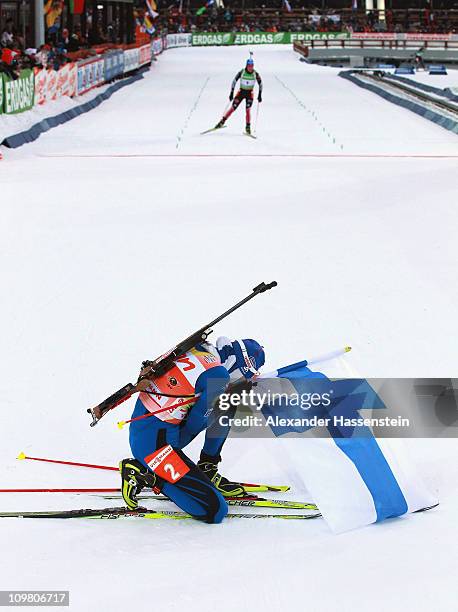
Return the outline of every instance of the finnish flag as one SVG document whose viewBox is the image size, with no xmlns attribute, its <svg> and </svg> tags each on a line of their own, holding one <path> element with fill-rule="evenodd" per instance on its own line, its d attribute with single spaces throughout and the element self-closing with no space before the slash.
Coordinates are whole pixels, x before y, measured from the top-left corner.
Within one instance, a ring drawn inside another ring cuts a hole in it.
<svg viewBox="0 0 458 612">
<path fill-rule="evenodd" d="M 407 452 L 401 439 L 376 439 L 369 428 L 364 426 L 341 427 L 329 426 L 327 435 L 320 437 L 284 437 L 294 432 L 305 432 L 307 427 L 288 425 L 270 426 L 275 436 L 281 440 L 283 453 L 287 454 L 331 529 L 336 533 L 342 532 L 428 508 L 438 503 L 436 497 L 429 492 Z M 321 406 L 308 411 L 307 417 L 360 416 L 358 408 L 384 409 L 383 402 L 364 379 L 332 381 L 322 374 L 311 370 L 306 360 L 280 369 L 263 376 L 277 376 L 281 383 L 281 391 L 293 394 L 303 394 L 307 392 L 321 392 L 332 387 L 336 395 L 328 408 Z M 304 417 L 304 411 L 299 407 L 286 406 L 280 401 L 275 401 L 262 407 L 263 417 Z M 258 382 L 258 391 L 262 390 L 263 381 L 266 389 L 269 383 L 261 378 Z"/>
</svg>

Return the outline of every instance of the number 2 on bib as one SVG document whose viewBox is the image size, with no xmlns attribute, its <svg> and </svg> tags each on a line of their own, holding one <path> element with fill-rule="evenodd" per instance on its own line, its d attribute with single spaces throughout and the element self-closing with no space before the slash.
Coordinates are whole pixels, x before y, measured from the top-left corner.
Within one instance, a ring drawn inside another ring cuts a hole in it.
<svg viewBox="0 0 458 612">
<path fill-rule="evenodd" d="M 169 472 L 172 480 L 174 482 L 180 479 L 182 475 L 177 471 L 176 471 L 171 463 L 168 463 L 164 465 L 164 472 Z"/>
<path fill-rule="evenodd" d="M 145 457 L 145 461 L 153 472 L 168 482 L 173 484 L 177 482 L 186 474 L 191 470 L 171 445 L 166 445 L 153 453 Z"/>
</svg>

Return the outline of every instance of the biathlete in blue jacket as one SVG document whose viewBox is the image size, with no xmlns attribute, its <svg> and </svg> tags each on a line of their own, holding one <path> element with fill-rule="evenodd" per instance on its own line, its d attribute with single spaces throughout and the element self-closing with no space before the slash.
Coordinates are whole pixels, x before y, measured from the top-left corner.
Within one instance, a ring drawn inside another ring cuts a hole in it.
<svg viewBox="0 0 458 612">
<path fill-rule="evenodd" d="M 217 340 L 216 347 L 207 342 L 198 345 L 182 356 L 176 359 L 172 368 L 165 374 L 151 380 L 149 387 L 139 394 L 132 417 L 129 434 L 130 445 L 134 458 L 121 460 L 120 465 L 123 499 L 131 510 L 138 507 L 138 494 L 146 486 L 164 494 L 183 510 L 197 519 L 210 523 L 220 523 L 229 510 L 225 498 L 245 495 L 245 491 L 240 483 L 232 482 L 218 473 L 218 464 L 221 460 L 221 451 L 230 429 L 229 425 L 223 427 L 212 418 L 213 406 L 218 396 L 225 391 L 229 383 L 240 382 L 250 380 L 265 362 L 264 349 L 254 340 L 249 339 L 234 341 L 222 337 Z M 206 434 L 200 458 L 196 464 L 184 454 L 183 449 L 204 429 Z M 226 413 L 230 418 L 236 412 L 234 408 Z"/>
</svg>

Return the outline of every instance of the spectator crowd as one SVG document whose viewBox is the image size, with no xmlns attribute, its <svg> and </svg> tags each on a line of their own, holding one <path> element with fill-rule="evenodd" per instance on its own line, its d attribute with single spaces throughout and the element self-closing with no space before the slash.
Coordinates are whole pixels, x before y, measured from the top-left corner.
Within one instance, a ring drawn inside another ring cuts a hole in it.
<svg viewBox="0 0 458 612">
<path fill-rule="evenodd" d="M 162 11 L 156 23 L 157 29 L 164 33 L 175 33 L 205 31 L 216 32 L 244 31 L 249 32 L 261 31 L 272 32 L 310 31 L 323 32 L 343 31 L 354 32 L 398 32 L 449 33 L 457 32 L 458 10 L 450 11 L 444 9 L 433 11 L 427 8 L 420 10 L 386 10 L 383 15 L 377 9 L 367 12 L 348 9 L 341 10 L 304 8 L 302 0 L 289 0 L 291 11 L 287 10 L 284 4 L 278 3 L 277 8 L 271 8 L 273 4 L 257 0 L 247 1 L 245 6 L 251 6 L 242 10 L 240 0 L 225 1 L 225 8 L 219 8 L 214 4 L 200 15 L 195 11 L 180 11 L 180 4 L 174 3 L 167 9 Z"/>
<path fill-rule="evenodd" d="M 6 21 L 0 35 L 0 72 L 6 73 L 14 79 L 22 69 L 35 67 L 42 68 L 52 68 L 57 70 L 64 64 L 75 60 L 72 54 L 86 50 L 88 55 L 94 52 L 90 49 L 94 45 L 120 42 L 120 29 L 118 20 L 108 24 L 104 33 L 101 23 L 96 23 L 92 28 L 92 13 L 88 11 L 85 21 L 85 32 L 83 32 L 80 24 L 76 25 L 71 33 L 68 28 L 51 28 L 46 30 L 46 42 L 38 48 L 27 47 L 24 37 L 16 28 L 12 19 Z"/>
<path fill-rule="evenodd" d="M 159 17 L 154 20 L 155 36 L 176 33 L 205 31 L 216 32 L 254 32 L 258 31 L 275 32 L 315 31 L 320 32 L 346 31 L 351 32 L 398 32 L 457 33 L 458 10 L 432 9 L 412 10 L 385 10 L 383 17 L 378 11 L 324 10 L 301 8 L 302 0 L 289 0 L 289 11 L 284 3 L 272 9 L 272 2 L 267 6 L 260 0 L 245 0 L 243 6 L 240 0 L 226 0 L 224 7 L 218 7 L 216 2 L 202 12 L 189 3 L 176 1 L 160 11 Z M 85 21 L 87 32 L 83 33 L 79 26 L 71 34 L 66 27 L 55 31 L 39 49 L 27 48 L 24 39 L 16 29 L 12 20 L 6 21 L 0 36 L 0 70 L 15 79 L 22 68 L 51 67 L 57 69 L 72 58 L 68 55 L 95 44 L 119 42 L 119 19 L 109 24 L 105 33 L 96 21 L 91 29 L 91 14 L 87 13 Z M 138 24 L 142 12 L 141 8 L 134 15 Z M 185 11 L 184 6 L 193 8 Z"/>
<path fill-rule="evenodd" d="M 85 41 L 81 38 L 79 33 L 75 33 L 70 37 L 68 30 L 64 29 L 58 42 L 54 42 L 50 39 L 38 49 L 32 48 L 25 48 L 25 42 L 21 35 L 15 30 L 13 20 L 8 20 L 3 28 L 0 39 L 0 72 L 4 72 L 13 79 L 17 78 L 22 69 L 37 67 L 40 68 L 51 68 L 58 70 L 61 66 L 67 62 L 72 61 L 67 54 L 78 50 L 85 45 Z"/>
</svg>

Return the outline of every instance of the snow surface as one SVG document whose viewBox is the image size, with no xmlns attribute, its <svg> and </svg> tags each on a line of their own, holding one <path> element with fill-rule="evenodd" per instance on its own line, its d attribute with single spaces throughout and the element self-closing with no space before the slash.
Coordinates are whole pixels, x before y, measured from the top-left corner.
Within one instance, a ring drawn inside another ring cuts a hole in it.
<svg viewBox="0 0 458 612">
<path fill-rule="evenodd" d="M 413 75 L 409 75 L 408 78 L 415 81 L 425 84 L 444 89 L 447 88 L 458 88 L 458 69 L 446 65 L 447 75 L 430 75 L 428 71 L 418 71 Z"/>
<path fill-rule="evenodd" d="M 250 291 L 260 281 L 278 280 L 279 286 L 231 316 L 215 333 L 262 340 L 267 352 L 266 370 L 349 344 L 348 366 L 366 376 L 456 376 L 457 299 L 457 138 L 453 134 L 342 79 L 326 68 L 305 65 L 286 47 L 256 47 L 256 64 L 264 79 L 265 91 L 258 122 L 258 141 L 242 136 L 243 112 L 240 108 L 225 130 L 203 136 L 198 133 L 216 123 L 226 104 L 231 80 L 248 55 L 246 48 L 168 50 L 144 80 L 119 92 L 95 110 L 41 136 L 33 145 L 6 152 L 0 166 L 2 299 L 0 307 L 2 428 L 0 487 L 118 487 L 116 473 L 15 460 L 17 452 L 113 465 L 129 454 L 127 431 L 118 431 L 115 422 L 130 415 L 132 400 L 90 430 L 87 409 L 136 376 L 141 359 L 155 357 Z M 2 566 L 0 589 L 71 589 L 71 610 L 264 610 L 451 610 L 456 599 L 456 522 L 458 462 L 456 440 L 408 440 L 421 473 L 442 502 L 438 509 L 334 537 L 323 521 L 229 521 L 217 527 L 194 522 L 52 521 L 1 520 Z M 229 440 L 224 451 L 223 472 L 231 478 L 292 484 L 288 499 L 306 499 L 299 466 L 288 465 L 275 441 Z M 85 495 L 1 495 L 1 510 L 107 506 L 102 500 Z M 188 452 L 195 458 L 199 450 L 199 439 Z"/>
</svg>

